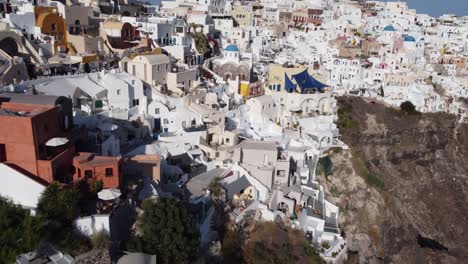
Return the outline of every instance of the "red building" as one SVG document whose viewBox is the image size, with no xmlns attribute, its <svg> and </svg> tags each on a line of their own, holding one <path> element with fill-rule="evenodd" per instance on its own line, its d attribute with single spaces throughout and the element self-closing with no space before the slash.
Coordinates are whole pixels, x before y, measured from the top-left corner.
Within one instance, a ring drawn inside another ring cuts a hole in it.
<svg viewBox="0 0 468 264">
<path fill-rule="evenodd" d="M 0 162 L 8 164 L 35 176 L 39 177 L 49 183 L 55 181 L 67 184 L 84 178 L 90 183 L 95 180 L 102 180 L 105 188 L 114 187 L 119 187 L 120 179 L 120 159 L 112 157 L 101 157 L 88 153 L 76 153 L 74 144 L 70 138 L 70 134 L 73 122 L 72 102 L 70 98 L 39 95 L 0 93 Z"/>
<path fill-rule="evenodd" d="M 96 181 L 103 181 L 103 188 L 118 188 L 121 179 L 120 168 L 120 158 L 112 157 L 95 156 L 94 154 L 82 152 L 77 154 L 73 159 L 73 165 L 75 169 L 75 172 L 73 176 L 73 181 L 76 182 L 81 180 L 85 180 L 90 184 Z"/>
<path fill-rule="evenodd" d="M 74 153 L 74 145 L 69 143 L 58 146 L 50 147 L 46 146 L 46 142 L 57 137 L 67 137 L 71 127 L 72 119 L 71 101 L 68 98 L 62 97 L 16 94 L 1 94 L 0 99 L 0 162 L 3 162 L 14 165 L 49 182 L 56 181 L 66 182 L 71 179 L 66 176 L 70 176 L 72 160 Z"/>
</svg>

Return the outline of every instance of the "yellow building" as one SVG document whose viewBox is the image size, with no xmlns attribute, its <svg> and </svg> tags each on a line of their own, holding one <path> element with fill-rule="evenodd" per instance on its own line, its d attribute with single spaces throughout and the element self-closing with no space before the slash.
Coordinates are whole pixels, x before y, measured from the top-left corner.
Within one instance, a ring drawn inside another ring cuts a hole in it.
<svg viewBox="0 0 468 264">
<path fill-rule="evenodd" d="M 245 99 L 247 99 L 250 95 L 250 83 L 248 82 L 241 82 L 240 85 L 239 90 L 239 94 Z"/>
<path fill-rule="evenodd" d="M 48 35 L 54 37 L 55 40 L 54 45 L 54 51 L 57 52 L 57 50 L 63 51 L 65 52 L 69 50 L 69 45 L 67 41 L 67 31 L 65 21 L 65 19 L 59 15 L 56 7 L 42 6 L 36 6 L 35 9 L 36 26 L 40 28 L 42 34 Z"/>
<path fill-rule="evenodd" d="M 253 17 L 253 13 L 252 6 L 246 5 L 237 4 L 232 7 L 232 9 L 231 14 L 233 19 L 237 22 L 240 27 L 245 27 L 250 26 L 252 25 Z"/>
</svg>

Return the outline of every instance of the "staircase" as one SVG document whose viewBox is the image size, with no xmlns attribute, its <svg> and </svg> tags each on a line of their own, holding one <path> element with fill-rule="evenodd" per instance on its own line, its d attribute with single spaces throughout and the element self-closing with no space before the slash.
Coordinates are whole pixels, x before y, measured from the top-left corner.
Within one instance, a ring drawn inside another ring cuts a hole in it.
<svg viewBox="0 0 468 264">
<path fill-rule="evenodd" d="M 23 45 L 30 55 L 34 60 L 37 64 L 45 64 L 47 63 L 44 58 L 39 55 L 39 54 L 29 41 L 23 36 L 21 36 Z"/>
</svg>

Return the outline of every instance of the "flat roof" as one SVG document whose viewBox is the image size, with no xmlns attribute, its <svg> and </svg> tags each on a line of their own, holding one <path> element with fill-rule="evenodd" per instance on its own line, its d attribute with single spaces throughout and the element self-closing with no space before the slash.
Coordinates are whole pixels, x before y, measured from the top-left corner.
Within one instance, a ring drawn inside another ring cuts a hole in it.
<svg viewBox="0 0 468 264">
<path fill-rule="evenodd" d="M 238 147 L 247 149 L 266 150 L 275 151 L 278 149 L 277 146 L 276 142 L 272 141 L 261 141 L 249 140 L 245 140 L 238 145 Z"/>
<path fill-rule="evenodd" d="M 187 189 L 190 193 L 192 198 L 193 198 L 204 195 L 208 186 L 213 179 L 217 177 L 221 177 L 222 174 L 226 172 L 226 170 L 221 168 L 216 168 L 200 174 L 192 178 L 186 183 L 186 187 Z"/>
</svg>

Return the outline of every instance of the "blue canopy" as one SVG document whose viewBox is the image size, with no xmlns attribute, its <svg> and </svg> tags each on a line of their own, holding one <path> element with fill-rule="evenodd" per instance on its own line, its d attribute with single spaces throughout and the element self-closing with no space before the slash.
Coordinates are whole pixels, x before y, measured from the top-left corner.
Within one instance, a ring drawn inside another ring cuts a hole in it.
<svg viewBox="0 0 468 264">
<path fill-rule="evenodd" d="M 309 74 L 307 68 L 303 71 L 295 75 L 292 75 L 292 79 L 294 79 L 299 87 L 301 88 L 301 93 L 305 93 L 310 92 L 314 90 L 321 90 L 326 87 L 328 86 L 320 82 L 314 78 Z"/>
<path fill-rule="evenodd" d="M 295 91 L 296 89 L 296 83 L 295 85 L 287 75 L 285 72 L 285 90 L 289 93 L 291 93 Z"/>
</svg>

